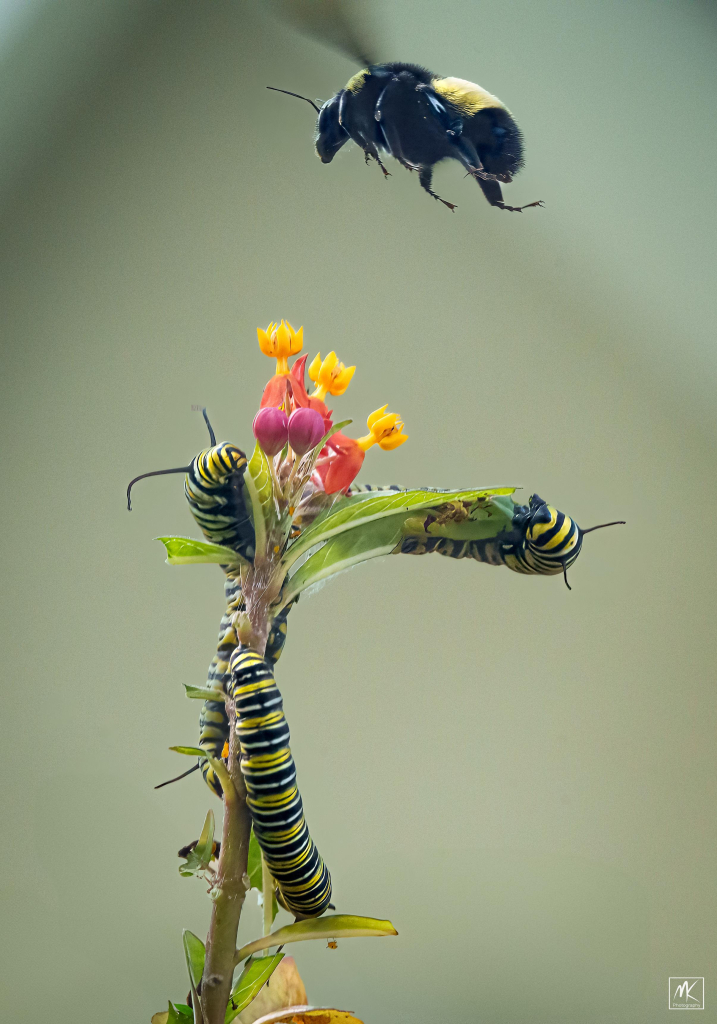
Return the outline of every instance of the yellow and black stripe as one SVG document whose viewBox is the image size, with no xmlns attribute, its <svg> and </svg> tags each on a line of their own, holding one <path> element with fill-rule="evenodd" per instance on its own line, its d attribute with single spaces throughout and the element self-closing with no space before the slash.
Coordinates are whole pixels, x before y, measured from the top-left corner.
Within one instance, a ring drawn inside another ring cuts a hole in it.
<svg viewBox="0 0 717 1024">
<path fill-rule="evenodd" d="M 285 908 L 299 916 L 314 917 L 323 913 L 329 905 L 331 896 L 331 881 L 329 873 L 309 833 L 296 780 L 296 771 L 289 744 L 290 733 L 283 709 L 282 697 L 276 685 L 270 661 L 249 649 L 237 648 L 230 658 L 232 695 L 236 709 L 237 729 L 241 752 L 241 768 L 247 788 L 247 804 L 251 813 L 255 835 L 279 891 L 277 897 Z"/>
<path fill-rule="evenodd" d="M 583 533 L 572 518 L 549 505 L 534 494 L 530 499 L 528 508 L 514 517 L 514 525 L 519 519 L 519 528 L 524 529 L 524 537 L 511 548 L 504 547 L 504 563 L 514 571 L 526 574 L 551 575 L 564 574 L 577 558 L 582 548 Z"/>
<path fill-rule="evenodd" d="M 188 468 L 185 479 L 185 492 L 192 514 L 207 539 L 214 543 L 232 548 L 249 561 L 253 561 L 255 540 L 254 527 L 250 512 L 250 502 L 246 500 L 243 479 L 247 464 L 247 457 L 237 446 L 224 442 L 199 452 Z"/>
<path fill-rule="evenodd" d="M 566 574 L 567 570 L 575 561 L 581 551 L 584 533 L 572 518 L 549 505 L 537 495 L 532 495 L 527 506 L 516 505 L 510 529 L 502 531 L 492 538 L 476 540 L 452 539 L 448 536 L 408 535 L 396 546 L 395 553 L 421 554 L 435 552 L 453 558 L 469 558 L 492 565 L 504 565 L 517 573 L 535 575 L 551 575 Z"/>
<path fill-rule="evenodd" d="M 244 610 L 245 604 L 239 579 L 229 573 L 225 581 L 226 611 L 221 619 L 217 650 L 208 671 L 207 687 L 229 693 L 230 679 L 230 660 L 239 643 L 232 623 L 235 614 Z M 229 724 L 224 702 L 208 700 L 203 704 L 200 716 L 200 731 L 199 746 L 215 759 L 226 756 L 225 747 L 229 737 Z M 286 620 L 292 605 L 288 605 L 273 621 L 266 644 L 265 658 L 272 664 L 276 664 L 282 652 L 286 638 L 287 626 Z M 200 760 L 200 766 L 203 777 L 212 790 L 221 798 L 223 794 L 220 783 L 208 761 Z"/>
</svg>

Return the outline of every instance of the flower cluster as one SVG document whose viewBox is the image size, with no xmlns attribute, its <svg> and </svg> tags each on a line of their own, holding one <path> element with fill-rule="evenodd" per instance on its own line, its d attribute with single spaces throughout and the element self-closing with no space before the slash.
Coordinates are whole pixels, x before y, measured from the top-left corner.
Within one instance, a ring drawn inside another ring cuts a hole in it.
<svg viewBox="0 0 717 1024">
<path fill-rule="evenodd" d="M 356 366 L 345 367 L 333 350 L 323 360 L 319 353 L 308 367 L 308 376 L 316 387 L 312 394 L 307 393 L 304 380 L 307 356 L 298 357 L 289 369 L 288 359 L 301 351 L 303 343 L 303 327 L 296 332 L 291 324 L 282 320 L 280 324 L 270 324 L 266 330 L 257 329 L 261 352 L 277 361 L 276 372 L 265 388 L 260 409 L 254 421 L 254 434 L 264 452 L 271 460 L 277 486 L 287 500 L 292 500 L 292 485 L 302 483 L 301 473 L 297 474 L 301 459 L 314 452 L 309 468 L 314 489 L 328 494 L 345 493 L 360 470 L 367 450 L 375 444 L 387 451 L 397 448 L 407 440 L 399 414 L 387 412 L 386 405 L 374 411 L 367 419 L 368 434 L 358 439 L 349 438 L 339 430 L 334 430 L 333 414 L 325 404 L 326 395 L 339 396 L 344 394 L 355 372 Z M 319 452 L 314 451 L 323 437 L 326 441 Z M 281 483 L 282 474 L 287 477 L 285 485 Z"/>
</svg>

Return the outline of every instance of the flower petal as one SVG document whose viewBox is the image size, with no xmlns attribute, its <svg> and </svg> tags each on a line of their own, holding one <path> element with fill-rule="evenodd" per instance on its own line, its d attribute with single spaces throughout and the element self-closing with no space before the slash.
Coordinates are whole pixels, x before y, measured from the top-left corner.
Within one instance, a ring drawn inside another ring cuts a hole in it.
<svg viewBox="0 0 717 1024">
<path fill-rule="evenodd" d="M 317 382 L 320 369 L 321 369 L 322 363 L 321 356 L 319 352 L 310 365 L 308 371 L 310 380 L 315 383 Z"/>
<path fill-rule="evenodd" d="M 388 435 L 382 440 L 378 442 L 381 449 L 388 451 L 392 450 L 398 447 L 408 439 L 408 435 L 398 431 Z"/>
<path fill-rule="evenodd" d="M 369 430 L 373 432 L 374 425 L 383 415 L 388 406 L 388 402 L 387 404 L 370 414 L 367 420 L 367 425 Z"/>
<path fill-rule="evenodd" d="M 338 432 L 327 441 L 327 446 L 333 450 L 335 454 L 328 462 L 328 467 L 321 475 L 324 485 L 325 492 L 329 494 L 346 490 L 354 480 L 361 468 L 365 455 L 363 450 L 356 441 Z"/>
<path fill-rule="evenodd" d="M 272 407 L 280 408 L 283 405 L 286 399 L 289 384 L 287 375 L 274 375 L 265 387 L 259 408 Z"/>
</svg>

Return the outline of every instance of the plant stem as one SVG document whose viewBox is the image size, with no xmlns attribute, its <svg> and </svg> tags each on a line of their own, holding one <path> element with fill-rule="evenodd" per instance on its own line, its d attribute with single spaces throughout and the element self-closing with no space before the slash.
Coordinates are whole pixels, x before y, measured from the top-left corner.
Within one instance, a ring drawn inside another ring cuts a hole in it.
<svg viewBox="0 0 717 1024">
<path fill-rule="evenodd" d="M 211 761 L 224 789 L 224 816 L 221 852 L 218 867 L 211 921 L 206 946 L 205 968 L 202 980 L 201 1001 L 203 1024 L 223 1024 L 231 992 L 238 927 L 243 904 L 249 885 L 247 870 L 251 817 L 246 802 L 246 790 L 239 764 L 239 747 L 236 728 L 230 730 L 228 769 L 219 761 Z M 230 722 L 234 723 L 235 711 L 232 701 L 227 700 L 227 710 Z"/>
</svg>

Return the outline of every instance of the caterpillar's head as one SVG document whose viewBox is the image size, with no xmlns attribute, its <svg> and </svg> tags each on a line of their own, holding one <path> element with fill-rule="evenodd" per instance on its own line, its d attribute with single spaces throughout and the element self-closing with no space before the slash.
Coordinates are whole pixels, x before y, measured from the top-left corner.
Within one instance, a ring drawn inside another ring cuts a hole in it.
<svg viewBox="0 0 717 1024">
<path fill-rule="evenodd" d="M 576 560 L 581 550 L 584 536 L 594 530 L 624 522 L 620 521 L 602 524 L 583 531 L 571 517 L 551 506 L 536 494 L 529 498 L 529 504 L 514 516 L 514 525 L 524 531 L 525 547 L 529 562 L 536 573 L 543 575 L 564 574 L 566 586 L 570 589 L 567 579 L 567 570 Z"/>
</svg>

